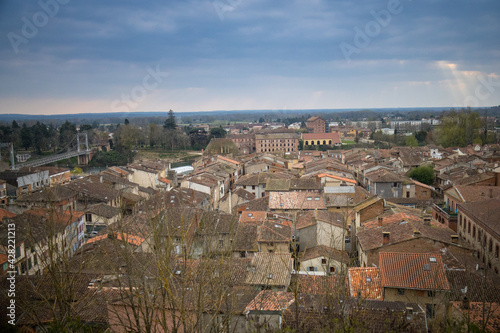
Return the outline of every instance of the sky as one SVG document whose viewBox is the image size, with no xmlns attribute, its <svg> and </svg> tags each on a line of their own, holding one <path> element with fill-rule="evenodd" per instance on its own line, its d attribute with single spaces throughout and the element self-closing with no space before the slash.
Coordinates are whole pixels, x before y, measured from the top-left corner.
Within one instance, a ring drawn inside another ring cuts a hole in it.
<svg viewBox="0 0 500 333">
<path fill-rule="evenodd" d="M 439 107 L 476 107 L 500 105 L 500 2 L 496 0 L 335 0 L 214 0 L 152 1 L 111 0 L 107 1 L 47 0 L 32 1 L 0 0 L 0 113 L 43 114 L 156 111 L 197 111 L 271 109 L 276 110 L 315 109 Z"/>
</svg>

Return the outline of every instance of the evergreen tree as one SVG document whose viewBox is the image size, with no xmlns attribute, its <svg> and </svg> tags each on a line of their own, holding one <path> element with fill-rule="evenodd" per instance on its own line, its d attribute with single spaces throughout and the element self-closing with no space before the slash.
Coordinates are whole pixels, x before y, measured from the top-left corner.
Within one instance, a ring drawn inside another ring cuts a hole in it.
<svg viewBox="0 0 500 333">
<path fill-rule="evenodd" d="M 175 130 L 176 128 L 176 122 L 173 110 L 169 110 L 168 116 L 164 124 L 164 128 L 167 129 Z"/>
</svg>

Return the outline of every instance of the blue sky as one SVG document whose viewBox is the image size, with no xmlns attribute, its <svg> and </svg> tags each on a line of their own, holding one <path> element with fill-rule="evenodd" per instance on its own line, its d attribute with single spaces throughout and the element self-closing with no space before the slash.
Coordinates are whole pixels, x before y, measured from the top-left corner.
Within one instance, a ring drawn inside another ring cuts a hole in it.
<svg viewBox="0 0 500 333">
<path fill-rule="evenodd" d="M 500 0 L 445 1 L 417 0 L 342 0 L 334 1 L 312 0 L 227 0 L 141 1 L 121 0 L 99 1 L 53 0 L 27 1 L 0 0 L 0 112 L 38 114 L 128 111 L 192 111 L 258 109 L 422 107 L 429 106 L 491 106 L 500 104 Z"/>
</svg>

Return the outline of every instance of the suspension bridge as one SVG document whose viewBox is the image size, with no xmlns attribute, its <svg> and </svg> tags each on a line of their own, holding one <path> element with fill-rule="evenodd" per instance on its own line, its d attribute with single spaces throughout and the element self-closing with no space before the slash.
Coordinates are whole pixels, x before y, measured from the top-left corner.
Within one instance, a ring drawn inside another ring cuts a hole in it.
<svg viewBox="0 0 500 333">
<path fill-rule="evenodd" d="M 93 150 L 89 149 L 87 133 L 78 133 L 69 143 L 58 152 L 52 155 L 51 155 L 29 160 L 22 163 L 15 164 L 13 144 L 11 143 L 0 143 L 0 148 L 7 148 L 10 150 L 11 170 L 17 170 L 24 167 L 35 167 L 44 165 L 67 159 L 74 157 L 78 157 L 78 165 L 87 165 L 91 158 Z"/>
</svg>

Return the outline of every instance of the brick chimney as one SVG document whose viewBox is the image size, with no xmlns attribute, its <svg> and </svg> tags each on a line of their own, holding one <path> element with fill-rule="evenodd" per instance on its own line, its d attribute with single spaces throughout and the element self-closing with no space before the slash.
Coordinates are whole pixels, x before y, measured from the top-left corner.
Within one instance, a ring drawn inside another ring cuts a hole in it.
<svg viewBox="0 0 500 333">
<path fill-rule="evenodd" d="M 390 243 L 390 232 L 383 232 L 383 245 Z"/>
<path fill-rule="evenodd" d="M 383 224 L 383 217 L 378 217 L 378 225 L 380 228 Z"/>
<path fill-rule="evenodd" d="M 423 217 L 424 225 L 429 226 L 431 225 L 431 219 L 433 219 L 429 216 L 425 216 Z"/>
</svg>

